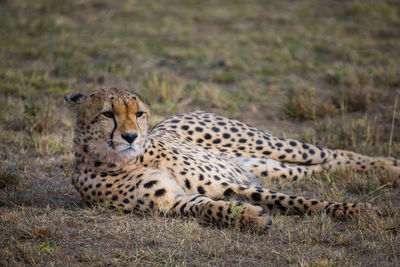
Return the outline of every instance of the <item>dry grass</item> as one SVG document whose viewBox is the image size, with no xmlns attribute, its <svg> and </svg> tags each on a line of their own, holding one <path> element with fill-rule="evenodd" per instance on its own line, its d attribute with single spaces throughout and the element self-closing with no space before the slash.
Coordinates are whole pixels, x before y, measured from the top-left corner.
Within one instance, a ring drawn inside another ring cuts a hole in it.
<svg viewBox="0 0 400 267">
<path fill-rule="evenodd" d="M 181 77 L 174 73 L 155 73 L 146 76 L 136 90 L 147 99 L 151 99 L 153 111 L 158 114 L 165 113 L 169 115 L 176 114 L 181 111 L 193 110 L 193 108 L 202 109 L 227 108 L 232 107 L 227 98 L 227 94 L 222 91 L 218 86 L 212 84 L 189 81 Z"/>
<path fill-rule="evenodd" d="M 70 183 L 73 165 L 72 138 L 74 120 L 63 104 L 63 95 L 68 89 L 85 93 L 97 88 L 119 87 L 137 91 L 153 103 L 153 125 L 166 115 L 193 109 L 205 109 L 236 118 L 281 136 L 297 138 L 329 147 L 349 149 L 371 155 L 388 155 L 395 95 L 399 94 L 400 8 L 398 1 L 268 1 L 167 1 L 134 1 L 76 0 L 57 2 L 46 0 L 2 0 L 0 4 L 0 62 L 0 171 L 0 266 L 65 266 L 175 265 L 184 266 L 275 266 L 280 265 L 323 266 L 398 266 L 400 262 L 400 187 L 398 178 L 379 172 L 360 173 L 348 171 L 320 174 L 301 181 L 264 181 L 264 186 L 287 193 L 341 201 L 355 201 L 373 205 L 382 214 L 367 213 L 356 219 L 343 222 L 330 220 L 324 213 L 314 216 L 287 216 L 274 213 L 272 229 L 264 235 L 203 225 L 193 218 L 172 218 L 146 215 L 126 214 L 98 207 L 86 207 Z M 391 149 L 391 156 L 400 157 L 400 108 L 397 104 Z"/>
<path fill-rule="evenodd" d="M 17 171 L 15 167 L 5 165 L 0 168 L 0 189 L 2 189 L 6 187 L 11 186 L 15 188 L 19 183 L 21 178 Z"/>
<path fill-rule="evenodd" d="M 318 99 L 316 95 L 316 89 L 314 88 L 306 89 L 292 89 L 288 91 L 287 95 L 287 99 L 283 107 L 283 111 L 287 117 L 294 119 L 311 120 L 316 120 L 324 117 L 328 115 L 334 115 L 334 108 L 332 104 L 328 101 L 322 99 Z"/>
</svg>

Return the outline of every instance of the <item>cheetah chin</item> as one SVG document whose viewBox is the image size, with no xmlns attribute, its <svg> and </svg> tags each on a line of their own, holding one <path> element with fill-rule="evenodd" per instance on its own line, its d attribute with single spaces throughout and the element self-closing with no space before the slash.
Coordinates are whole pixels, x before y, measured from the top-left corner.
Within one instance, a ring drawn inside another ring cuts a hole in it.
<svg viewBox="0 0 400 267">
<path fill-rule="evenodd" d="M 132 161 L 141 154 L 142 154 L 144 150 L 143 147 L 136 145 L 119 145 L 115 150 L 111 150 L 110 148 L 104 150 L 108 151 L 102 155 L 98 153 L 96 158 L 103 162 L 116 165 L 117 166 L 121 166 L 128 163 L 128 162 Z"/>
</svg>

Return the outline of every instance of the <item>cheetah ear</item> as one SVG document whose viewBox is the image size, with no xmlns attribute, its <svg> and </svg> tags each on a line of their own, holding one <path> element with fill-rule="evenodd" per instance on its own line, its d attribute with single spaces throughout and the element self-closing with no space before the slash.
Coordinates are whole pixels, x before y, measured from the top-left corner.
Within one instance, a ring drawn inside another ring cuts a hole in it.
<svg viewBox="0 0 400 267">
<path fill-rule="evenodd" d="M 65 101 L 69 104 L 70 108 L 74 109 L 74 108 L 80 104 L 82 104 L 87 98 L 87 96 L 83 95 L 84 94 L 70 92 L 64 95 L 64 97 Z"/>
</svg>

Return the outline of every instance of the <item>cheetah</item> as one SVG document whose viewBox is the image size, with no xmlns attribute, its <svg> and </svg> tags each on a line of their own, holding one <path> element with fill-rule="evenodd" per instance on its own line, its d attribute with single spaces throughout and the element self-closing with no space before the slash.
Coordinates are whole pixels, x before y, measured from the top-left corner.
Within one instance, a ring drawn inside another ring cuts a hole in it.
<svg viewBox="0 0 400 267">
<path fill-rule="evenodd" d="M 393 158 L 380 158 L 370 157 L 344 150 L 332 150 L 292 139 L 278 138 L 241 122 L 203 111 L 195 111 L 169 117 L 159 123 L 149 132 L 150 104 L 138 94 L 129 91 L 112 88 L 97 90 L 89 96 L 77 93 L 67 93 L 64 98 L 76 116 L 74 144 L 75 156 L 75 166 L 72 177 L 72 182 L 84 201 L 90 205 L 96 203 L 129 212 L 155 213 L 174 216 L 194 216 L 205 222 L 226 226 L 233 225 L 263 232 L 271 226 L 271 219 L 266 211 L 272 210 L 290 214 L 316 213 L 323 211 L 331 217 L 340 219 L 353 216 L 359 213 L 362 208 L 360 204 L 352 203 L 340 203 L 280 193 L 260 186 L 260 179 L 286 178 L 292 180 L 299 180 L 308 175 L 325 170 L 348 168 L 359 170 L 384 169 L 400 175 L 400 161 Z"/>
</svg>

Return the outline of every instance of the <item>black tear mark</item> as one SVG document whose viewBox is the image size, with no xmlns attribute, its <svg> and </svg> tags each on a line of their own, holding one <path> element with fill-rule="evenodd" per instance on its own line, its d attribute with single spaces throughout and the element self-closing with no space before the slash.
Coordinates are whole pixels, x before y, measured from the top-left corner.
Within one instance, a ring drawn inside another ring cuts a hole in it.
<svg viewBox="0 0 400 267">
<path fill-rule="evenodd" d="M 117 127 L 117 123 L 115 117 L 113 116 L 112 118 L 114 123 L 114 127 L 112 131 L 110 136 L 110 140 L 109 144 L 112 149 L 115 150 L 115 147 L 113 141 L 113 136 L 115 131 Z M 113 103 L 112 105 L 112 109 L 114 110 Z"/>
</svg>

